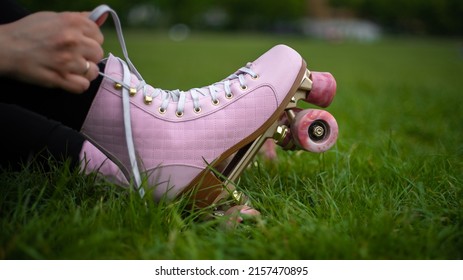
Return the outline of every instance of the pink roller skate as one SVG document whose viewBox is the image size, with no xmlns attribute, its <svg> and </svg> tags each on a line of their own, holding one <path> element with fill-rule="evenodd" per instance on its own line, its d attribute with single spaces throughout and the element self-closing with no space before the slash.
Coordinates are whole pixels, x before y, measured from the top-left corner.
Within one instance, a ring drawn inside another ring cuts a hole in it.
<svg viewBox="0 0 463 280">
<path fill-rule="evenodd" d="M 267 139 L 272 138 L 280 145 L 294 145 L 312 151 L 319 152 L 329 149 L 335 142 L 337 135 L 337 126 L 334 118 L 326 112 L 296 109 L 298 99 L 303 99 L 321 106 L 327 106 L 333 99 L 336 87 L 332 75 L 307 71 L 305 62 L 297 52 L 284 45 L 276 46 L 223 80 L 208 86 L 186 90 L 164 90 L 148 85 L 129 60 L 116 14 L 106 6 L 100 6 L 90 15 L 94 19 L 109 11 L 115 20 L 125 60 L 111 55 L 107 58 L 103 81 L 85 120 L 82 130 L 87 139 L 121 169 L 114 178 L 126 177 L 118 180 L 122 186 L 131 181 L 142 196 L 148 190 L 157 201 L 162 198 L 173 199 L 186 193 L 192 196 L 192 202 L 196 207 L 217 206 L 216 215 L 227 213 L 234 208 L 238 211 L 255 214 L 256 210 L 240 206 L 246 203 L 244 197 L 236 191 L 233 184 Z M 233 203 L 222 204 L 225 199 Z"/>
</svg>

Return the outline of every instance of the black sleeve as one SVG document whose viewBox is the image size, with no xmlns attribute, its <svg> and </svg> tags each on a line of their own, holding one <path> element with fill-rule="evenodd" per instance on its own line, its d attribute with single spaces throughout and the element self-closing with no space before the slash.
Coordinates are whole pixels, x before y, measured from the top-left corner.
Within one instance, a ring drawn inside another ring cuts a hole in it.
<svg viewBox="0 0 463 280">
<path fill-rule="evenodd" d="M 0 0 L 0 24 L 3 24 L 12 22 L 24 17 L 30 14 L 25 8 L 21 6 L 14 0 Z"/>
</svg>

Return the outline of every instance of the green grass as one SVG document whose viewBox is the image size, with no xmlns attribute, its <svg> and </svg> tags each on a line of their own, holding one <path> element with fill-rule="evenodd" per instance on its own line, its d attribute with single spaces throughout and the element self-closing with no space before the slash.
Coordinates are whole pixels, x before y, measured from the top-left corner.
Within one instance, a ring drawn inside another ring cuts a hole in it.
<svg viewBox="0 0 463 280">
<path fill-rule="evenodd" d="M 14 259 L 463 259 L 463 57 L 461 44 L 456 40 L 389 38 L 377 43 L 361 44 L 352 42 L 330 43 L 295 37 L 245 34 L 196 34 L 182 43 L 170 42 L 164 34 L 130 31 L 125 34 L 131 59 L 149 83 L 165 89 L 185 89 L 209 84 L 225 77 L 275 44 L 284 42 L 299 51 L 313 70 L 332 72 L 338 81 L 338 93 L 333 103 L 328 109 L 337 119 L 340 131 L 338 142 L 333 149 L 323 154 L 279 151 L 278 162 L 266 162 L 261 158 L 244 173 L 237 186 L 249 194 L 263 215 L 256 223 L 245 224 L 233 230 L 224 230 L 220 221 L 198 222 L 196 213 L 184 215 L 185 200 L 156 204 L 89 176 L 82 176 L 65 166 L 56 166 L 51 172 L 32 166 L 19 173 L 3 172 L 0 176 L 1 191 L 0 198 L 0 258 Z M 114 36 L 108 34 L 105 49 L 121 55 Z"/>
</svg>

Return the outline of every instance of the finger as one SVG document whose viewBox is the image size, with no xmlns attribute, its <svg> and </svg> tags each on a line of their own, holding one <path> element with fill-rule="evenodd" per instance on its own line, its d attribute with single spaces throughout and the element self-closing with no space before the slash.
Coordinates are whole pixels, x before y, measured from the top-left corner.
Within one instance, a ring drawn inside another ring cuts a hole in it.
<svg viewBox="0 0 463 280">
<path fill-rule="evenodd" d="M 61 15 L 63 18 L 63 24 L 67 24 L 75 30 L 79 30 L 82 34 L 95 40 L 100 44 L 102 44 L 104 40 L 103 35 L 98 25 L 93 21 L 89 17 L 89 12 L 62 12 Z"/>
<path fill-rule="evenodd" d="M 70 60 L 66 63 L 59 64 L 60 66 L 53 69 L 51 69 L 55 71 L 58 73 L 63 77 L 70 73 L 73 74 L 81 75 L 85 75 L 89 70 L 90 66 L 90 61 L 87 63 L 88 60 L 83 57 L 84 56 L 79 55 L 75 55 L 74 59 Z"/>
<path fill-rule="evenodd" d="M 101 45 L 97 42 L 89 38 L 84 38 L 82 43 L 78 51 L 82 54 L 83 58 L 87 60 L 92 62 L 97 63 L 102 60 L 104 55 L 104 51 Z"/>
<path fill-rule="evenodd" d="M 99 26 L 101 26 L 105 22 L 108 17 L 108 13 L 105 13 L 100 16 L 100 17 L 95 20 L 95 23 Z M 91 13 L 92 12 L 81 12 L 82 15 L 88 18 L 90 17 Z"/>
<path fill-rule="evenodd" d="M 27 78 L 21 79 L 26 82 L 38 85 L 49 88 L 59 88 L 63 89 L 72 93 L 81 93 L 88 89 L 90 82 L 88 78 L 81 75 L 72 74 L 68 74 L 64 75 L 61 73 L 56 71 L 51 68 L 43 68 L 39 71 L 34 71 L 34 78 Z"/>
<path fill-rule="evenodd" d="M 95 22 L 94 22 L 87 17 L 85 17 L 85 23 L 82 28 L 83 33 L 84 35 L 93 39 L 98 42 L 98 44 L 102 45 L 104 41 L 104 37 L 102 32 L 99 27 L 99 25 Z"/>
<path fill-rule="evenodd" d="M 69 92 L 78 94 L 82 93 L 89 88 L 90 84 L 90 83 L 89 79 L 81 75 L 71 74 L 70 74 L 61 79 L 58 86 L 65 90 L 69 91 Z"/>
<path fill-rule="evenodd" d="M 96 20 L 96 24 L 101 27 L 104 23 L 108 17 L 108 13 L 106 13 L 104 14 Z"/>
<path fill-rule="evenodd" d="M 85 73 L 84 77 L 86 77 L 89 81 L 93 81 L 95 79 L 99 76 L 99 69 L 98 65 L 92 62 L 89 62 L 89 68 L 87 72 Z"/>
<path fill-rule="evenodd" d="M 56 82 L 60 79 L 70 79 L 66 77 L 80 76 L 90 81 L 92 81 L 99 76 L 99 69 L 98 64 L 88 60 L 81 56 L 79 59 L 75 59 L 60 67 L 56 68 L 49 67 L 49 70 L 56 73 L 57 76 L 49 77 L 44 78 L 48 81 L 55 81 L 59 87 L 63 86 L 63 83 Z M 65 89 L 68 89 L 69 85 L 64 84 Z"/>
<path fill-rule="evenodd" d="M 81 65 L 77 68 L 81 70 L 79 70 L 71 72 L 70 74 L 80 75 L 86 78 L 90 81 L 91 81 L 98 77 L 99 73 L 99 68 L 97 64 L 91 61 L 83 59 L 81 59 L 78 64 Z M 62 71 L 62 75 L 65 76 L 70 75 Z"/>
</svg>

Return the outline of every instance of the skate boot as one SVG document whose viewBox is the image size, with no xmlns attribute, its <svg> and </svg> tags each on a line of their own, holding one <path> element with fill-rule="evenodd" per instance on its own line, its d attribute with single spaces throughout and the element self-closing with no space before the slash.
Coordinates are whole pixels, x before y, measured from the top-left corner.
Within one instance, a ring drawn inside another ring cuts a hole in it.
<svg viewBox="0 0 463 280">
<path fill-rule="evenodd" d="M 240 207 L 247 202 L 243 195 L 236 191 L 233 184 L 258 151 L 266 139 L 275 138 L 276 143 L 292 148 L 296 146 L 318 152 L 326 150 L 334 144 L 337 136 L 337 124 L 323 112 L 296 109 L 298 99 L 303 99 L 323 107 L 329 105 L 334 95 L 336 85 L 332 76 L 326 73 L 311 73 L 306 68 L 306 63 L 296 51 L 285 45 L 275 46 L 254 61 L 249 63 L 221 81 L 202 87 L 185 90 L 164 90 L 148 85 L 129 60 L 117 15 L 106 6 L 100 6 L 90 15 L 95 19 L 107 11 L 113 16 L 124 53 L 124 59 L 110 55 L 105 61 L 104 77 L 86 118 L 81 131 L 93 145 L 119 166 L 121 170 L 115 178 L 124 173 L 125 179 L 120 181 L 120 185 L 133 185 L 143 196 L 147 190 L 156 199 L 172 199 L 187 193 L 192 196 L 192 203 L 196 207 L 226 205 L 217 209 L 215 214 L 220 215 L 235 207 L 239 211 L 250 212 L 249 207 Z"/>
</svg>

